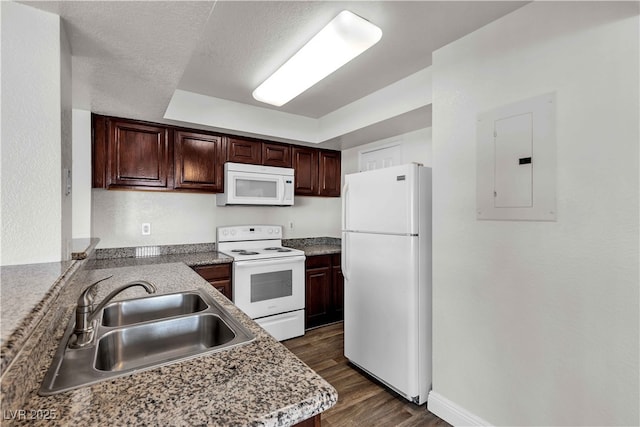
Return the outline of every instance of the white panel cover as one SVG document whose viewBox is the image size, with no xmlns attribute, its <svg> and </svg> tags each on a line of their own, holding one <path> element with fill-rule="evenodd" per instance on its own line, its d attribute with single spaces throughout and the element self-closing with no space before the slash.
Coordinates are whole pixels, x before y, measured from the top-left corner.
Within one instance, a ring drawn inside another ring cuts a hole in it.
<svg viewBox="0 0 640 427">
<path fill-rule="evenodd" d="M 556 221 L 556 211 L 556 93 L 549 93 L 492 109 L 478 114 L 476 138 L 476 188 L 477 220 L 523 220 Z"/>
<path fill-rule="evenodd" d="M 418 362 L 418 267 L 415 261 L 418 248 L 418 236 L 376 235 L 357 233 L 343 233 L 343 251 L 346 251 L 342 266 L 345 279 L 344 289 L 345 313 L 344 328 L 345 356 L 354 363 L 408 396 L 419 395 Z"/>
<path fill-rule="evenodd" d="M 532 127 L 533 117 L 531 112 L 495 120 L 494 126 L 494 139 L 495 147 L 494 154 L 495 158 L 494 163 L 494 207 L 532 207 L 532 166 L 531 162 L 532 152 Z M 529 163 L 525 163 L 528 158 Z"/>
<path fill-rule="evenodd" d="M 418 167 L 415 163 L 392 167 L 346 175 L 343 193 L 343 230 L 348 231 L 400 234 L 418 234 L 417 210 Z"/>
</svg>

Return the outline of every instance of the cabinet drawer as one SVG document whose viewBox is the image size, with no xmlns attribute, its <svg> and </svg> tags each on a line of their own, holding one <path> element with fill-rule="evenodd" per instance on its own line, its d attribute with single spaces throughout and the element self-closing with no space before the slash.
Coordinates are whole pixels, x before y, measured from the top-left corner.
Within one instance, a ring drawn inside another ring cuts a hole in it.
<svg viewBox="0 0 640 427">
<path fill-rule="evenodd" d="M 229 280 L 231 276 L 231 264 L 219 264 L 215 265 L 211 265 L 194 267 L 194 271 L 196 271 L 200 276 L 209 281 Z"/>
<path fill-rule="evenodd" d="M 305 265 L 306 269 L 320 268 L 325 267 L 329 267 L 331 264 L 331 260 L 330 255 L 317 255 L 315 256 L 310 256 L 306 258 Z"/>
</svg>

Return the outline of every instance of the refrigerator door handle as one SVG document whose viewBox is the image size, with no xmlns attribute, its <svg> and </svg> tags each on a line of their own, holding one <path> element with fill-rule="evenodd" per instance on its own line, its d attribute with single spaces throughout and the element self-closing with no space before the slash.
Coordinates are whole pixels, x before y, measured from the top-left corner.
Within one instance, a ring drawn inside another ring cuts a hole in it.
<svg viewBox="0 0 640 427">
<path fill-rule="evenodd" d="M 347 225 L 346 221 L 347 217 L 348 192 L 349 188 L 349 184 L 348 182 L 343 186 L 342 195 L 343 193 L 342 202 L 342 228 L 343 230 L 347 230 Z"/>
<path fill-rule="evenodd" d="M 343 277 L 347 282 L 349 279 L 347 249 L 347 242 L 349 233 L 343 232 L 342 240 L 341 257 L 341 261 Z M 342 229 L 347 231 L 347 208 L 348 204 L 349 184 L 347 181 L 343 187 L 342 194 Z"/>
<path fill-rule="evenodd" d="M 343 278 L 348 282 L 349 278 L 347 251 L 348 239 L 349 233 L 343 231 L 342 239 L 341 258 L 341 262 Z"/>
</svg>

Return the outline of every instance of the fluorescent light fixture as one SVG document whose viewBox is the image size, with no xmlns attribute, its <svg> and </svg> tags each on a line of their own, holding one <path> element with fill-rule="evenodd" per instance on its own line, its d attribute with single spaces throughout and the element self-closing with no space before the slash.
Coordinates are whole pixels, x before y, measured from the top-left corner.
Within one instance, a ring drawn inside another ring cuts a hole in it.
<svg viewBox="0 0 640 427">
<path fill-rule="evenodd" d="M 345 9 L 339 14 L 273 74 L 253 91 L 253 96 L 256 100 L 276 106 L 282 106 L 378 42 L 382 35 L 381 29 L 368 21 Z"/>
</svg>

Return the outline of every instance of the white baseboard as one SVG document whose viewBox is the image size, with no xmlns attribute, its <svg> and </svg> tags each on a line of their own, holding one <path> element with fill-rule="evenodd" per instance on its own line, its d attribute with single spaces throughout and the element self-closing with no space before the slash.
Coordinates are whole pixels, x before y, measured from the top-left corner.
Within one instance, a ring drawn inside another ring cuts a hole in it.
<svg viewBox="0 0 640 427">
<path fill-rule="evenodd" d="M 429 411 L 446 421 L 454 426 L 491 426 L 491 424 L 432 390 L 429 393 L 427 407 Z"/>
</svg>

